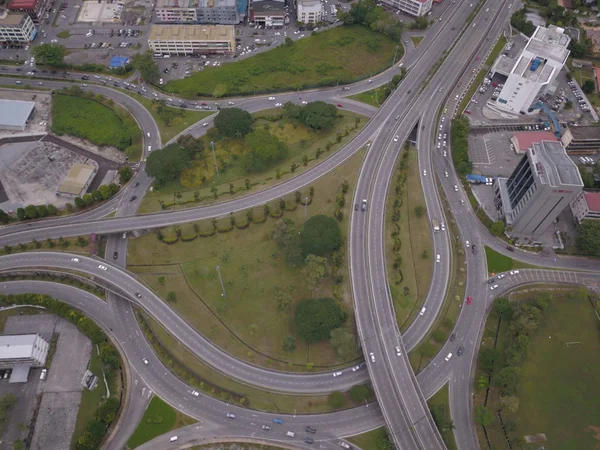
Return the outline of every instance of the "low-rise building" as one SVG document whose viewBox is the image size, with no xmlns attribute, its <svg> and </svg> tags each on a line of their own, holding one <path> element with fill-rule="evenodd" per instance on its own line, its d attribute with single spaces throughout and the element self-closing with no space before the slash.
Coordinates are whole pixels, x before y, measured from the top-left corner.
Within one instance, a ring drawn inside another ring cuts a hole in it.
<svg viewBox="0 0 600 450">
<path fill-rule="evenodd" d="M 566 149 L 569 154 L 594 154 L 600 151 L 600 127 L 592 126 L 579 126 L 577 127 L 571 127 L 567 128 L 562 137 L 561 140 Z"/>
<path fill-rule="evenodd" d="M 156 20 L 157 23 L 163 23 L 186 24 L 184 23 L 194 24 L 198 22 L 197 15 L 197 0 L 157 0 L 155 8 Z"/>
<path fill-rule="evenodd" d="M 538 143 L 542 141 L 557 141 L 557 139 L 552 132 L 546 131 L 526 131 L 524 132 L 518 132 L 513 135 L 510 140 L 515 152 L 518 154 L 521 153 L 525 153 L 529 149 L 533 148 L 533 143 Z"/>
<path fill-rule="evenodd" d="M 268 27 L 284 27 L 286 20 L 285 4 L 284 0 L 252 0 L 250 6 L 250 21 L 258 25 Z"/>
<path fill-rule="evenodd" d="M 35 112 L 35 103 L 31 101 L 25 101 L 4 99 L 0 99 L 0 129 L 7 130 L 21 131 L 25 130 L 27 124 Z"/>
<path fill-rule="evenodd" d="M 197 21 L 201 24 L 211 24 L 234 25 L 239 23 L 236 0 L 198 0 L 197 13 Z"/>
<path fill-rule="evenodd" d="M 58 188 L 57 195 L 75 198 L 76 197 L 80 197 L 85 193 L 92 182 L 97 172 L 97 167 L 88 164 L 75 163 L 68 172 L 67 174 Z"/>
<path fill-rule="evenodd" d="M 235 30 L 234 26 L 228 25 L 153 25 L 150 30 L 148 41 L 150 49 L 156 53 L 175 55 L 218 54 L 230 54 L 234 52 L 235 48 Z"/>
<path fill-rule="evenodd" d="M 51 5 L 51 0 L 11 0 L 8 4 L 8 9 L 13 12 L 27 13 L 35 25 L 38 25 L 43 22 L 49 12 Z"/>
<path fill-rule="evenodd" d="M 306 24 L 311 23 L 319 23 L 322 19 L 322 9 L 320 0 L 297 0 L 297 19 L 298 21 Z"/>
<path fill-rule="evenodd" d="M 19 365 L 27 365 L 31 367 L 43 367 L 45 364 L 49 349 L 49 343 L 44 340 L 39 334 L 28 334 L 26 335 L 0 335 L 0 368 L 12 368 Z"/>
<path fill-rule="evenodd" d="M 0 41 L 7 44 L 26 44 L 31 43 L 37 34 L 37 30 L 32 20 L 28 14 L 22 13 L 10 13 L 3 9 L 0 13 Z"/>
<path fill-rule="evenodd" d="M 426 15 L 431 10 L 432 6 L 432 0 L 382 0 L 382 2 L 398 9 L 401 11 L 416 17 L 420 17 Z"/>
<path fill-rule="evenodd" d="M 582 191 L 570 204 L 572 214 L 576 223 L 578 224 L 585 220 L 600 220 L 600 192 L 596 192 Z"/>
</svg>

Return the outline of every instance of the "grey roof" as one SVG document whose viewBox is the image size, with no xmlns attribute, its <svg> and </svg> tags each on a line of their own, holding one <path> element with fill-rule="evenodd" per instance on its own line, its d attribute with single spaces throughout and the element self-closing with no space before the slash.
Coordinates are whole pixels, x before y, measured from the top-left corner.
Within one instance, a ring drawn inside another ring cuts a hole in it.
<svg viewBox="0 0 600 450">
<path fill-rule="evenodd" d="M 27 382 L 28 377 L 30 369 L 30 365 L 24 365 L 20 364 L 22 365 L 17 365 L 13 367 L 12 372 L 10 376 L 9 383 L 23 383 Z"/>
<path fill-rule="evenodd" d="M 0 99 L 0 125 L 15 127 L 25 127 L 26 122 L 35 106 L 35 102 L 27 101 Z"/>
<path fill-rule="evenodd" d="M 570 52 L 567 48 L 570 42 L 570 37 L 564 33 L 564 29 L 553 25 L 546 28 L 539 25 L 526 46 L 525 49 L 540 57 L 547 59 L 551 59 L 560 63 L 564 63 Z"/>
<path fill-rule="evenodd" d="M 543 182 L 549 184 L 554 187 L 567 186 L 576 186 L 583 187 L 583 182 L 579 170 L 575 164 L 568 156 L 562 143 L 554 141 L 541 141 L 543 142 L 533 144 L 533 149 L 529 151 L 538 174 Z"/>
<path fill-rule="evenodd" d="M 35 334 L 29 334 L 27 335 L 4 335 L 0 336 L 0 359 L 28 358 L 32 356 L 35 341 L 39 335 Z"/>
<path fill-rule="evenodd" d="M 596 126 L 580 126 L 576 127 L 570 127 L 569 129 L 574 139 L 581 140 L 600 140 L 600 127 Z"/>
</svg>

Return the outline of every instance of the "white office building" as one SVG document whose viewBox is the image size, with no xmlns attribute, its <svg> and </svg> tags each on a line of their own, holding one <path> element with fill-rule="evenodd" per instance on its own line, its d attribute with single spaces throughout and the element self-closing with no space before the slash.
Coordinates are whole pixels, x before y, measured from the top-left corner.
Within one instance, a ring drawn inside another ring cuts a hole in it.
<svg viewBox="0 0 600 450">
<path fill-rule="evenodd" d="M 44 340 L 39 334 L 30 334 L 28 335 L 4 335 L 0 336 L 0 368 L 11 368 L 21 365 L 26 365 L 32 367 L 41 367 L 45 364 L 49 349 L 49 343 Z"/>
<path fill-rule="evenodd" d="M 0 42 L 8 44 L 22 44 L 32 42 L 38 32 L 33 22 L 29 15 L 24 13 L 11 13 L 4 9 L 0 10 Z"/>
<path fill-rule="evenodd" d="M 518 164 L 509 178 L 497 178 L 494 183 L 495 199 L 495 205 L 501 213 L 507 225 L 516 235 L 539 236 L 554 222 L 556 218 L 582 191 L 583 183 L 580 173 L 574 162 L 570 159 L 561 143 L 556 141 L 543 141 L 533 144 Z"/>
<path fill-rule="evenodd" d="M 322 9 L 321 5 L 320 0 L 297 0 L 297 21 L 307 24 L 312 23 L 312 24 L 320 22 L 322 19 Z"/>
<path fill-rule="evenodd" d="M 393 7 L 398 9 L 401 11 L 416 17 L 420 17 L 426 15 L 431 9 L 433 0 L 382 0 L 382 2 Z"/>
<path fill-rule="evenodd" d="M 562 28 L 551 25 L 547 28 L 539 25 L 519 56 L 515 58 L 512 67 L 507 73 L 508 77 L 496 101 L 488 103 L 489 106 L 503 112 L 515 115 L 528 113 L 530 108 L 537 102 L 539 97 L 547 92 L 551 92 L 555 89 L 554 82 L 566 62 L 570 52 L 567 48 L 571 39 Z M 506 58 L 500 57 L 492 70 L 502 73 L 499 67 L 505 63 Z"/>
</svg>

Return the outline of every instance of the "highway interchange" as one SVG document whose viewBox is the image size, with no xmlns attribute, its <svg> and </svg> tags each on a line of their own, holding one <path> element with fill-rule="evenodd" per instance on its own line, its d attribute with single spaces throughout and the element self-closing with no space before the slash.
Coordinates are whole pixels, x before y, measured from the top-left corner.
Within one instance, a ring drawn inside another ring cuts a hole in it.
<svg viewBox="0 0 600 450">
<path fill-rule="evenodd" d="M 463 29 L 464 18 L 472 9 L 467 2 L 449 3 L 443 19 L 414 52 L 404 58 L 404 65 L 412 69 L 399 88 L 378 111 L 344 99 L 344 106 L 373 117 L 352 143 L 309 171 L 275 187 L 230 202 L 179 211 L 134 216 L 139 202 L 128 202 L 135 191 L 140 199 L 152 182 L 141 169 L 135 180 L 140 186 L 129 185 L 117 200 L 88 214 L 29 225 L 21 224 L 0 231 L 0 245 L 91 233 L 110 234 L 107 254 L 117 250 L 120 256 L 115 264 L 63 253 L 21 253 L 0 258 L 0 270 L 46 267 L 83 271 L 117 286 L 172 332 L 177 339 L 214 368 L 250 384 L 294 393 L 323 393 L 345 388 L 367 379 L 367 371 L 344 371 L 344 377 L 333 379 L 330 374 L 290 374 L 262 369 L 238 360 L 214 347 L 125 269 L 127 241 L 120 236 L 122 232 L 222 216 L 273 200 L 307 185 L 340 164 L 366 144 L 371 143 L 356 186 L 355 203 L 368 199 L 367 212 L 352 215 L 349 251 L 356 313 L 362 345 L 379 403 L 327 415 L 285 417 L 285 425 L 268 433 L 260 430 L 261 423 L 268 423 L 276 416 L 231 406 L 206 396 L 193 396 L 189 387 L 167 372 L 140 333 L 130 303 L 111 295 L 107 303 L 63 285 L 39 282 L 3 283 L 3 293 L 40 291 L 75 305 L 95 319 L 117 339 L 140 382 L 173 405 L 203 422 L 196 428 L 190 426 L 185 435 L 189 441 L 205 436 L 241 436 L 284 440 L 285 430 L 298 431 L 298 437 L 285 440 L 303 446 L 302 426 L 318 424 L 319 445 L 338 447 L 334 438 L 357 434 L 382 425 L 385 421 L 398 448 L 445 448 L 424 401 L 450 380 L 451 411 L 458 446 L 462 449 L 479 449 L 471 413 L 472 365 L 476 358 L 478 337 L 473 330 L 480 330 L 492 297 L 487 293 L 484 244 L 506 254 L 503 243 L 491 238 L 470 209 L 462 191 L 457 195 L 451 187 L 458 183 L 448 158 L 439 157 L 431 138 L 438 130 L 437 114 L 476 52 L 494 44 L 483 37 L 498 35 L 509 17 L 509 2 L 488 1 L 437 73 L 420 93 L 424 76 Z M 428 333 L 444 298 L 451 265 L 460 262 L 451 260 L 449 233 L 434 233 L 434 251 L 443 258 L 436 264 L 424 314 L 401 337 L 397 327 L 387 286 L 383 241 L 384 201 L 395 160 L 403 143 L 416 124 L 421 128 L 418 136 L 419 164 L 429 217 L 443 218 L 438 189 L 444 189 L 462 238 L 478 245 L 479 253 L 466 252 L 468 293 L 477 300 L 460 315 L 455 331 L 458 340 L 448 343 L 434 361 L 415 378 L 406 355 Z M 91 89 L 128 106 L 144 131 L 150 133 L 145 146 L 162 147 L 158 130 L 149 113 L 132 98 L 114 89 L 89 85 Z M 573 284 L 594 284 L 598 275 L 553 271 L 523 271 L 518 276 L 507 277 L 501 291 L 528 282 L 539 282 L 557 276 Z M 536 255 L 519 252 L 510 256 L 528 263 L 565 269 L 594 270 L 593 262 L 584 259 L 560 258 L 552 262 Z M 304 100 L 324 99 L 339 103 L 340 89 L 301 93 Z M 238 99 L 235 105 L 255 112 L 270 106 L 266 98 Z M 366 90 L 387 81 L 396 71 L 389 71 L 374 79 L 374 84 L 360 83 L 352 91 Z M 466 354 L 445 363 L 444 356 L 464 344 Z M 167 448 L 164 436 L 143 448 Z M 298 93 L 277 96 L 278 101 L 299 101 Z M 131 399 L 130 406 L 143 413 L 143 401 Z M 62 87 L 65 82 L 45 81 L 46 87 Z M 101 219 L 110 209 L 117 211 L 116 218 Z M 122 448 L 124 440 L 115 439 L 109 448 Z M 437 184 L 433 173 L 441 174 L 446 169 L 452 177 L 439 177 Z M 225 411 L 236 412 L 236 421 L 225 418 Z M 402 357 L 396 355 L 395 346 L 402 347 Z M 400 134 L 400 142 L 392 142 L 395 134 Z M 151 360 L 147 367 L 142 362 L 142 357 Z M 375 363 L 367 355 L 373 351 Z M 146 391 L 137 397 L 147 399 Z M 449 127 L 450 115 L 443 125 Z M 526 274 L 531 280 L 521 280 Z"/>
</svg>

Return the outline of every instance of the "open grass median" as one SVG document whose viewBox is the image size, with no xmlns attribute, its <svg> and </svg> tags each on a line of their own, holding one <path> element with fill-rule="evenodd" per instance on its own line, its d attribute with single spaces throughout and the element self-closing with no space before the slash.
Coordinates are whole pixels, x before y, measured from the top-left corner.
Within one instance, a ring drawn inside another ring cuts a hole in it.
<svg viewBox="0 0 600 450">
<path fill-rule="evenodd" d="M 393 181 L 388 190 L 386 202 L 386 250 L 387 267 L 391 293 L 399 329 L 405 331 L 417 315 L 428 291 L 433 268 L 433 248 L 430 226 L 425 207 L 425 201 L 420 180 L 418 166 L 418 151 L 412 146 L 404 146 L 393 176 Z"/>
<path fill-rule="evenodd" d="M 387 448 L 393 448 L 393 446 L 389 447 L 382 446 L 383 443 L 389 442 L 389 438 L 385 427 L 381 427 L 371 431 L 350 437 L 346 440 L 354 444 L 363 450 L 383 450 Z"/>
<path fill-rule="evenodd" d="M 454 429 L 454 425 L 450 415 L 449 394 L 449 387 L 447 383 L 427 401 L 428 406 L 432 414 L 432 416 L 437 427 L 448 450 L 457 450 L 457 446 L 453 431 Z"/>
<path fill-rule="evenodd" d="M 262 206 L 219 219 L 179 225 L 161 230 L 162 242 L 155 233 L 130 240 L 128 252 L 128 269 L 134 272 L 201 333 L 222 349 L 240 358 L 262 366 L 291 371 L 327 370 L 358 361 L 362 354 L 354 349 L 348 357 L 342 358 L 334 350 L 329 340 L 309 344 L 297 338 L 292 352 L 286 342 L 294 339 L 293 310 L 300 300 L 306 298 L 335 297 L 350 314 L 342 329 L 354 333 L 353 307 L 345 255 L 341 254 L 341 265 L 336 277 L 329 275 L 311 291 L 302 272 L 303 263 L 290 263 L 284 251 L 271 237 L 278 217 L 291 221 L 298 233 L 307 219 L 315 215 L 331 216 L 337 211 L 343 213 L 339 226 L 342 240 L 347 237 L 349 216 L 354 211 L 349 199 L 352 194 L 346 194 L 345 206 L 339 208 L 339 198 L 344 181 L 352 193 L 366 151 L 362 150 L 305 189 L 268 204 L 268 209 Z M 328 257 L 327 264 L 334 265 L 333 257 Z"/>
<path fill-rule="evenodd" d="M 235 95 L 244 95 L 319 87 L 350 83 L 373 75 L 389 67 L 392 63 L 396 49 L 396 43 L 386 36 L 361 25 L 350 25 L 337 27 L 317 33 L 234 63 L 225 63 L 219 67 L 207 67 L 202 71 L 184 79 L 171 81 L 164 86 L 164 90 L 189 99 L 200 96 L 209 97 L 219 97 Z M 396 53 L 396 61 L 402 58 L 402 46 Z"/>
<path fill-rule="evenodd" d="M 524 289 L 514 292 L 506 299 L 497 299 L 486 323 L 475 376 L 474 402 L 479 440 L 483 447 L 501 448 L 510 445 L 513 449 L 536 450 L 543 446 L 557 450 L 596 449 L 599 442 L 600 409 L 597 404 L 600 393 L 600 366 L 596 363 L 600 348 L 599 319 L 585 289 L 574 289 L 556 285 L 543 288 Z M 485 426 L 488 442 L 481 424 Z"/>
<path fill-rule="evenodd" d="M 198 421 L 176 410 L 157 396 L 154 396 L 148 406 L 141 421 L 127 443 L 127 446 L 132 449 L 137 447 L 161 435 L 185 426 L 193 424 Z"/>
<path fill-rule="evenodd" d="M 515 260 L 509 257 L 499 253 L 485 245 L 486 260 L 488 268 L 488 273 L 491 275 L 516 269 L 525 268 L 536 268 L 537 266 L 532 265 Z"/>
<path fill-rule="evenodd" d="M 347 97 L 354 100 L 376 107 L 380 107 L 384 102 L 387 98 L 388 95 L 386 93 L 387 90 L 385 86 L 381 86 L 376 88 L 353 95 Z"/>
<path fill-rule="evenodd" d="M 418 46 L 424 38 L 424 36 L 411 36 L 410 38 L 413 43 L 414 47 L 418 47 Z"/>
</svg>

